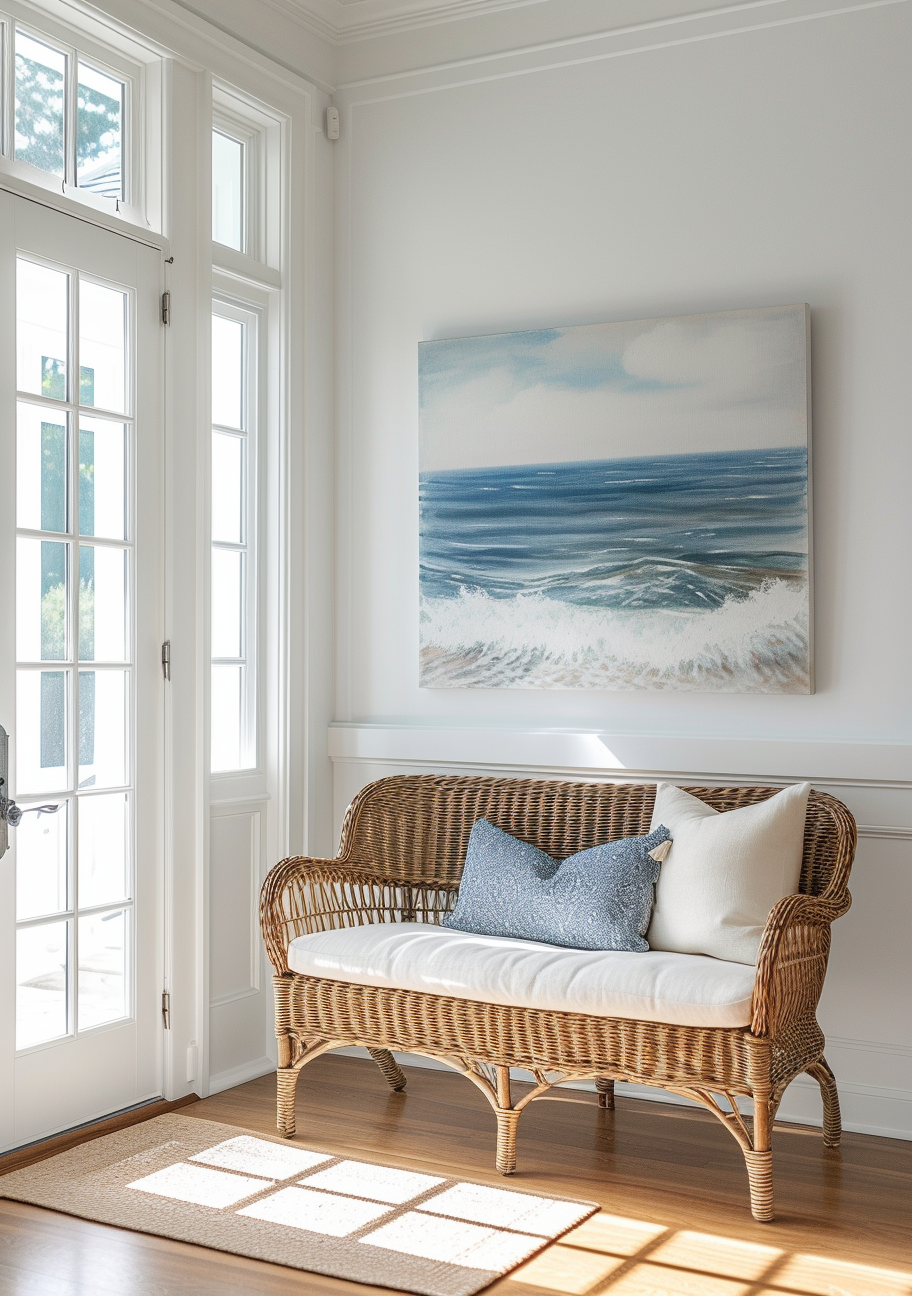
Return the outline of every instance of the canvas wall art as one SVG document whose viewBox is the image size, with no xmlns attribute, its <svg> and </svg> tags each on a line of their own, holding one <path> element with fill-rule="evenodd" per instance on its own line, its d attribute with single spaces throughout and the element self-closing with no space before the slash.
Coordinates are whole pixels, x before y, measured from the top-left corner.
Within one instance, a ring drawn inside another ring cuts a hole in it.
<svg viewBox="0 0 912 1296">
<path fill-rule="evenodd" d="M 808 309 L 801 305 L 424 342 L 420 346 L 420 684 L 425 687 L 694 690 L 739 693 L 806 693 L 812 690 L 809 559 Z"/>
</svg>

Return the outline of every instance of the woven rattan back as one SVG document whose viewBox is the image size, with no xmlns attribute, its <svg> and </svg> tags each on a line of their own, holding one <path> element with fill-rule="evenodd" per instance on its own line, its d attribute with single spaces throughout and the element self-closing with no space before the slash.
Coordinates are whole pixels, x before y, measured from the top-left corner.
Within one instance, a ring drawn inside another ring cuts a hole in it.
<svg viewBox="0 0 912 1296">
<path fill-rule="evenodd" d="M 455 884 L 461 876 L 471 828 L 483 816 L 498 827 L 560 859 L 597 844 L 648 832 L 655 796 L 655 785 L 428 775 L 383 778 L 361 790 L 350 805 L 343 827 L 339 858 L 396 882 Z M 811 791 L 806 822 L 801 891 L 842 902 L 855 847 L 855 822 L 845 807 L 829 795 Z M 767 800 L 779 789 L 767 787 L 714 788 L 690 786 L 687 790 L 720 812 Z"/>
</svg>

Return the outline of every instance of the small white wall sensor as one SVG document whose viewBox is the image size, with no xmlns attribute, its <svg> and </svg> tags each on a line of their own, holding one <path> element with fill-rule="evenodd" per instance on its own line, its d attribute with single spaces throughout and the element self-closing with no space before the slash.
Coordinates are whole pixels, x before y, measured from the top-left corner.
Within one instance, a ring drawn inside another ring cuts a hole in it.
<svg viewBox="0 0 912 1296">
<path fill-rule="evenodd" d="M 326 109 L 325 116 L 325 132 L 328 139 L 332 141 L 339 139 L 340 133 L 340 118 L 338 108 L 331 106 Z"/>
</svg>

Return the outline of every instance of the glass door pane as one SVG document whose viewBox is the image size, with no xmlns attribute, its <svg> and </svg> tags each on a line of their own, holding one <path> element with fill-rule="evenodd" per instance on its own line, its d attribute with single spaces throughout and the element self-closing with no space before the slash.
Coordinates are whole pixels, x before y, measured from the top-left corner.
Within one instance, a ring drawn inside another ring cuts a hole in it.
<svg viewBox="0 0 912 1296">
<path fill-rule="evenodd" d="M 44 396 L 55 401 L 66 401 L 68 397 L 69 321 L 70 276 L 65 272 L 20 257 L 17 264 L 17 319 L 16 323 L 18 387 L 20 391 Z"/>
<path fill-rule="evenodd" d="M 17 490 L 16 640 L 19 665 L 17 795 L 26 797 L 50 791 L 61 796 L 59 814 L 26 816 L 18 842 L 17 1039 L 21 1050 L 131 1015 L 129 958 L 133 920 L 133 864 L 129 800 L 132 670 L 132 538 L 129 533 L 132 423 L 129 407 L 130 293 L 70 269 L 20 257 L 17 276 L 17 367 L 19 386 Z M 100 914 L 97 907 L 113 903 L 118 907 Z"/>
</svg>

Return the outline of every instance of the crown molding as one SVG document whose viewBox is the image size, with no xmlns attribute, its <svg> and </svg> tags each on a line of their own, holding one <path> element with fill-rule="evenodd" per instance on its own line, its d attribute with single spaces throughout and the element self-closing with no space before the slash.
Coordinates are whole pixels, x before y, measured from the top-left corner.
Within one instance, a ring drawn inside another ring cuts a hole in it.
<svg viewBox="0 0 912 1296">
<path fill-rule="evenodd" d="M 457 20 L 470 17 L 545 3 L 549 0 L 312 0 L 311 0 L 259 0 L 289 19 L 327 40 L 339 44 Z"/>
<path fill-rule="evenodd" d="M 559 3 L 559 0 L 258 0 L 263 4 L 310 31 L 337 45 L 529 7 Z M 662 25 L 666 22 L 706 17 L 781 4 L 783 0 L 698 0 L 685 4 L 678 11 L 651 17 L 644 13 L 645 26 Z M 627 28 L 629 23 L 609 23 L 586 33 L 587 38 Z"/>
</svg>

